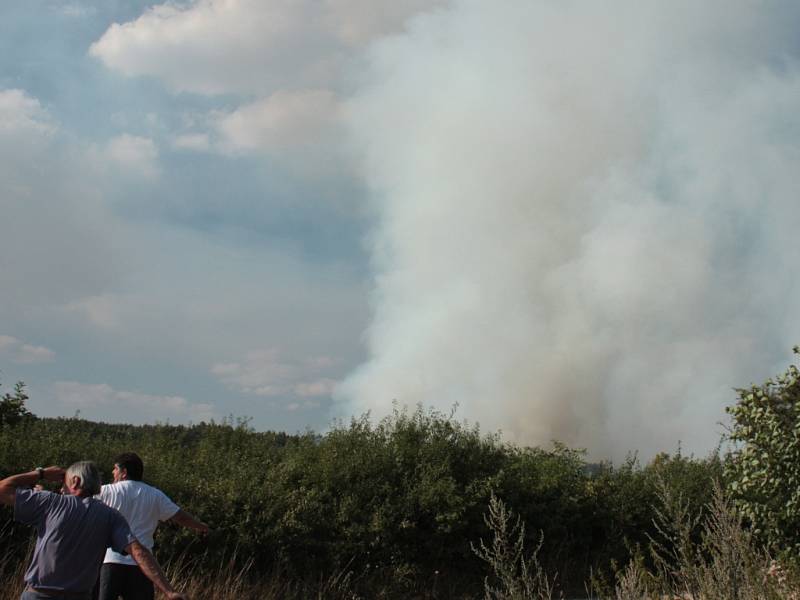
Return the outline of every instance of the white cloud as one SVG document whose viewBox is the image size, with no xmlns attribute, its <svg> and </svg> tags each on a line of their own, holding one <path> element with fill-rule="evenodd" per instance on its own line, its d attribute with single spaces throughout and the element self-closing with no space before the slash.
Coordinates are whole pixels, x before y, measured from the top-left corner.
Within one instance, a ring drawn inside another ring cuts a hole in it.
<svg viewBox="0 0 800 600">
<path fill-rule="evenodd" d="M 441 3 L 435 0 L 400 0 L 390 3 L 377 3 L 364 0 L 327 0 L 321 3 L 313 0 L 199 0 L 190 4 L 166 3 L 152 7 L 133 22 L 112 25 L 88 51 L 109 67 L 130 76 L 147 75 L 159 77 L 172 89 L 210 94 L 227 93 L 253 93 L 267 95 L 279 90 L 325 87 L 337 81 L 342 64 L 353 49 L 376 36 L 400 29 L 408 17 L 422 10 L 429 10 Z"/>
<path fill-rule="evenodd" d="M 19 340 L 12 336 L 4 335 L 0 335 L 0 356 L 4 357 L 17 364 L 38 364 L 52 362 L 55 358 L 55 352 L 46 347 L 29 344 Z"/>
<path fill-rule="evenodd" d="M 232 112 L 215 114 L 215 127 L 221 139 L 220 144 L 221 149 L 228 152 L 266 150 L 274 152 L 281 152 L 299 147 L 306 148 L 323 140 L 335 124 L 338 108 L 336 99 L 331 92 L 324 90 L 310 90 L 297 92 L 277 92 L 264 99 L 239 108 Z"/>
<path fill-rule="evenodd" d="M 387 1 L 365 0 L 325 0 L 326 11 L 325 16 L 325 23 L 334 33 L 336 38 L 348 46 L 357 47 L 377 38 L 402 30 L 409 17 L 420 13 L 434 11 L 438 8 L 447 4 L 447 0 L 407 0 Z"/>
<path fill-rule="evenodd" d="M 0 90 L 0 133 L 3 137 L 10 136 L 16 137 L 25 135 L 46 136 L 55 132 L 56 128 L 47 112 L 41 105 L 39 100 L 28 95 L 23 90 L 17 89 Z"/>
<path fill-rule="evenodd" d="M 227 386 L 245 394 L 268 397 L 285 396 L 303 398 L 330 397 L 336 383 L 333 379 L 319 376 L 331 367 L 336 362 L 328 357 L 315 357 L 299 360 L 286 359 L 277 349 L 256 350 L 247 354 L 242 361 L 219 363 L 212 366 L 210 372 Z M 314 400 L 307 400 L 295 403 L 295 409 L 302 407 L 318 407 L 319 403 Z"/>
<path fill-rule="evenodd" d="M 19 350 L 18 357 L 14 360 L 18 363 L 23 364 L 35 364 L 47 362 L 51 362 L 55 357 L 55 353 L 51 350 L 42 346 L 36 346 L 28 344 L 23 344 Z"/>
<path fill-rule="evenodd" d="M 0 207 L 15 197 L 30 197 L 34 185 L 25 175 L 33 171 L 38 172 L 40 177 L 44 167 L 40 158 L 50 147 L 58 132 L 58 128 L 49 112 L 44 108 L 38 99 L 31 96 L 21 89 L 0 89 Z"/>
<path fill-rule="evenodd" d="M 89 384 L 71 381 L 59 381 L 53 384 L 52 390 L 56 402 L 66 410 L 80 410 L 84 417 L 98 421 L 128 422 L 136 424 L 173 420 L 197 422 L 203 420 L 207 421 L 213 419 L 215 415 L 212 405 L 203 403 L 192 403 L 182 396 L 156 395 L 118 390 L 107 384 Z"/>
<path fill-rule="evenodd" d="M 295 395 L 303 397 L 315 397 L 320 396 L 329 397 L 333 392 L 337 383 L 337 382 L 331 379 L 325 378 L 314 381 L 299 383 L 294 385 L 293 391 Z"/>
<path fill-rule="evenodd" d="M 6 350 L 10 348 L 18 343 L 17 339 L 11 336 L 4 335 L 0 335 L 0 351 Z"/>
<path fill-rule="evenodd" d="M 91 47 L 89 52 L 108 67 L 129 76 L 155 76 L 174 91 L 247 96 L 246 104 L 207 116 L 204 120 L 209 131 L 188 131 L 176 137 L 174 147 L 202 152 L 209 148 L 226 153 L 266 151 L 304 172 L 340 172 L 345 168 L 339 156 L 333 128 L 338 116 L 338 94 L 351 86 L 344 71 L 364 44 L 377 37 L 402 29 L 410 17 L 445 3 L 441 0 L 400 0 L 391 3 L 356 0 L 202 0 L 186 4 L 166 3 L 150 8 L 135 21 L 113 25 Z"/>
<path fill-rule="evenodd" d="M 90 49 L 90 54 L 100 59 L 109 67 L 128 75 L 155 75 L 175 90 L 210 94 L 236 92 L 252 93 L 282 86 L 289 80 L 315 80 L 327 69 L 328 60 L 321 52 L 310 52 L 304 47 L 309 38 L 299 34 L 305 28 L 319 37 L 317 44 L 330 46 L 314 17 L 306 18 L 307 2 L 281 1 L 220 1 L 202 0 L 188 6 L 166 4 L 153 7 L 132 23 L 112 25 Z"/>
<path fill-rule="evenodd" d="M 91 296 L 75 300 L 64 305 L 64 310 L 82 315 L 86 319 L 93 325 L 102 329 L 111 330 L 117 329 L 122 325 L 122 321 L 120 312 L 123 301 L 120 297 L 114 294 L 107 293 L 101 295 Z"/>
<path fill-rule="evenodd" d="M 112 167 L 122 167 L 127 173 L 139 175 L 150 180 L 157 178 L 159 174 L 158 159 L 158 149 L 153 139 L 127 134 L 122 134 L 109 140 L 105 149 L 104 155 Z"/>
<path fill-rule="evenodd" d="M 210 147 L 209 135 L 206 133 L 189 133 L 177 136 L 173 140 L 173 147 L 181 150 L 202 151 L 208 151 Z"/>
</svg>

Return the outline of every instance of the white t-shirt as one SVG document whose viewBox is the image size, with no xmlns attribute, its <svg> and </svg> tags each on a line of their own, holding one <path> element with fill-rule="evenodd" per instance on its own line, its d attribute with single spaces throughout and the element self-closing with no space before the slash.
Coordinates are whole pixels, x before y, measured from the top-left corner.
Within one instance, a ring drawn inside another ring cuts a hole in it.
<svg viewBox="0 0 800 600">
<path fill-rule="evenodd" d="M 119 482 L 102 486 L 100 494 L 95 496 L 106 504 L 118 510 L 126 519 L 132 532 L 141 544 L 152 550 L 154 542 L 153 535 L 159 521 L 168 520 L 178 512 L 179 507 L 160 490 L 142 482 L 130 480 L 124 480 Z M 129 556 L 120 554 L 108 548 L 104 559 L 104 563 L 113 563 L 134 565 L 137 563 Z"/>
</svg>

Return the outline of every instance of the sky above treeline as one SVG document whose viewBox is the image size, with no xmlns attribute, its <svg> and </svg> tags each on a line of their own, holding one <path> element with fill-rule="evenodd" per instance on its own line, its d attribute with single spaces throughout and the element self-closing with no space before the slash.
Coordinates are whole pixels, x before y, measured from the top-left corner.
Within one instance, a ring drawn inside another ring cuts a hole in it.
<svg viewBox="0 0 800 600">
<path fill-rule="evenodd" d="M 795 2 L 617 0 L 605 3 L 545 0 L 328 0 L 30 1 L 0 3 L 0 382 L 26 381 L 33 413 L 114 422 L 179 423 L 247 416 L 257 430 L 324 431 L 331 421 L 369 412 L 378 419 L 397 405 L 432 407 L 523 444 L 548 444 L 554 439 L 589 449 L 591 457 L 620 459 L 632 450 L 647 458 L 659 450 L 704 453 L 717 446 L 734 390 L 784 370 L 800 337 L 800 210 L 800 6 Z"/>
</svg>

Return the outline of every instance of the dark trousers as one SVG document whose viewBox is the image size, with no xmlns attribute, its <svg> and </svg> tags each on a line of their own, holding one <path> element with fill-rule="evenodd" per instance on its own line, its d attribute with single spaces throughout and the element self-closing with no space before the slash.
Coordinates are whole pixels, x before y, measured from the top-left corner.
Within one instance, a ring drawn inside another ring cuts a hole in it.
<svg viewBox="0 0 800 600">
<path fill-rule="evenodd" d="M 154 590 L 152 582 L 147 578 L 138 566 L 110 563 L 104 563 L 101 567 L 97 590 L 96 600 L 117 600 L 121 598 L 125 600 L 154 600 Z"/>
<path fill-rule="evenodd" d="M 26 589 L 20 597 L 20 600 L 61 600 L 65 599 L 70 600 L 89 600 L 92 594 L 88 593 L 84 595 L 73 593 L 68 593 L 60 594 L 56 592 L 48 593 L 47 594 Z"/>
</svg>

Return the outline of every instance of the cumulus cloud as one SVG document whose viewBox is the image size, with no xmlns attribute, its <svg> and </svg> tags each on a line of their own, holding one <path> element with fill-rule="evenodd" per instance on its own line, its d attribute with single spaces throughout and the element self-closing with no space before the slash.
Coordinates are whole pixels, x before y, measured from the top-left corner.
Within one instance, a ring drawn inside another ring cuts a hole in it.
<svg viewBox="0 0 800 600">
<path fill-rule="evenodd" d="M 379 221 L 370 243 L 375 267 L 374 318 L 366 337 L 371 358 L 338 388 L 339 412 L 389 412 L 392 400 L 448 407 L 458 402 L 464 415 L 523 443 L 547 444 L 552 438 L 589 449 L 593 456 L 619 458 L 634 448 L 645 454 L 675 448 L 680 440 L 689 451 L 704 451 L 716 445 L 724 405 L 733 401 L 732 388 L 771 374 L 800 336 L 800 319 L 788 308 L 800 302 L 800 284 L 790 274 L 799 260 L 796 163 L 800 157 L 800 62 L 792 30 L 800 23 L 798 7 L 784 2 L 650 2 L 620 0 L 612 4 L 511 1 L 500 6 L 476 0 L 460 0 L 439 13 L 418 18 L 407 32 L 372 45 L 357 93 L 347 108 L 354 147 Z"/>
<path fill-rule="evenodd" d="M 0 178 L 0 186 L 6 188 L 6 197 L 12 193 L 25 195 L 30 194 L 31 185 L 24 175 L 35 165 L 35 157 L 48 149 L 58 131 L 58 127 L 53 118 L 37 98 L 20 89 L 0 89 Z M 23 164 L 27 168 L 19 169 L 18 164 Z M 4 201 L 0 196 L 0 204 Z"/>
<path fill-rule="evenodd" d="M 90 384 L 71 381 L 58 381 L 53 384 L 52 391 L 56 403 L 65 409 L 81 411 L 84 416 L 91 419 L 134 423 L 132 424 L 151 423 L 155 421 L 208 421 L 215 417 L 213 406 L 205 403 L 192 403 L 182 396 L 156 395 L 118 390 L 107 384 Z"/>
<path fill-rule="evenodd" d="M 210 148 L 210 144 L 209 135 L 206 133 L 188 133 L 186 134 L 178 135 L 173 140 L 173 147 L 180 150 L 203 151 L 208 151 Z"/>
<path fill-rule="evenodd" d="M 159 174 L 158 159 L 158 148 L 152 139 L 125 133 L 112 138 L 107 144 L 104 150 L 104 156 L 113 168 L 122 168 L 128 173 L 141 176 L 150 180 L 157 178 Z"/>
<path fill-rule="evenodd" d="M 243 98 L 238 106 L 206 115 L 206 131 L 186 131 L 176 137 L 175 147 L 198 151 L 212 150 L 229 153 L 265 151 L 297 166 L 320 165 L 338 151 L 331 138 L 338 113 L 338 97 L 348 86 L 346 68 L 367 41 L 402 29 L 409 17 L 442 4 L 443 0 L 401 0 L 390 3 L 377 3 L 364 0 L 229 0 L 202 0 L 184 4 L 169 2 L 151 7 L 135 21 L 113 25 L 88 50 L 109 68 L 129 76 L 154 76 L 175 92 L 186 91 L 209 95 L 237 95 Z M 339 159 L 329 170 L 343 170 Z M 313 150 L 314 156 L 299 156 Z"/>
<path fill-rule="evenodd" d="M 14 363 L 19 364 L 36 364 L 50 362 L 54 360 L 55 356 L 55 352 L 43 346 L 39 346 L 26 343 L 12 336 L 4 335 L 0 335 L 0 356 L 10 360 Z"/>
<path fill-rule="evenodd" d="M 51 134 L 56 129 L 48 113 L 41 105 L 38 99 L 30 96 L 24 91 L 19 89 L 0 90 L 0 133 L 4 136 L 30 135 L 39 136 Z"/>
<path fill-rule="evenodd" d="M 216 114 L 215 127 L 221 139 L 220 146 L 226 152 L 250 151 L 264 149 L 277 153 L 291 151 L 299 147 L 307 149 L 312 145 L 320 143 L 333 126 L 337 116 L 337 103 L 333 94 L 325 89 L 297 92 L 288 92 L 280 91 L 262 100 L 240 107 L 233 112 Z"/>
<path fill-rule="evenodd" d="M 229 387 L 245 394 L 274 398 L 297 398 L 306 400 L 289 402 L 286 406 L 287 410 L 297 410 L 301 408 L 316 408 L 320 406 L 320 402 L 312 399 L 330 397 L 335 386 L 335 381 L 327 376 L 331 367 L 335 365 L 335 361 L 328 357 L 315 357 L 300 359 L 289 359 L 278 350 L 273 348 L 249 352 L 241 361 L 216 363 L 212 366 L 210 372 L 219 380 Z"/>
<path fill-rule="evenodd" d="M 316 89 L 336 82 L 343 64 L 353 48 L 376 36 L 400 29 L 411 14 L 440 4 L 429 0 L 403 0 L 381 5 L 365 0 L 327 0 L 321 3 L 313 0 L 200 0 L 189 4 L 167 3 L 153 6 L 133 22 L 112 25 L 91 47 L 89 53 L 109 67 L 130 76 L 145 75 L 158 77 L 174 90 L 209 94 L 236 93 L 268 95 L 278 90 Z"/>
<path fill-rule="evenodd" d="M 109 293 L 91 296 L 76 299 L 63 305 L 63 311 L 80 315 L 95 327 L 106 330 L 115 330 L 120 328 L 123 323 L 121 312 L 123 301 L 118 295 Z"/>
</svg>

